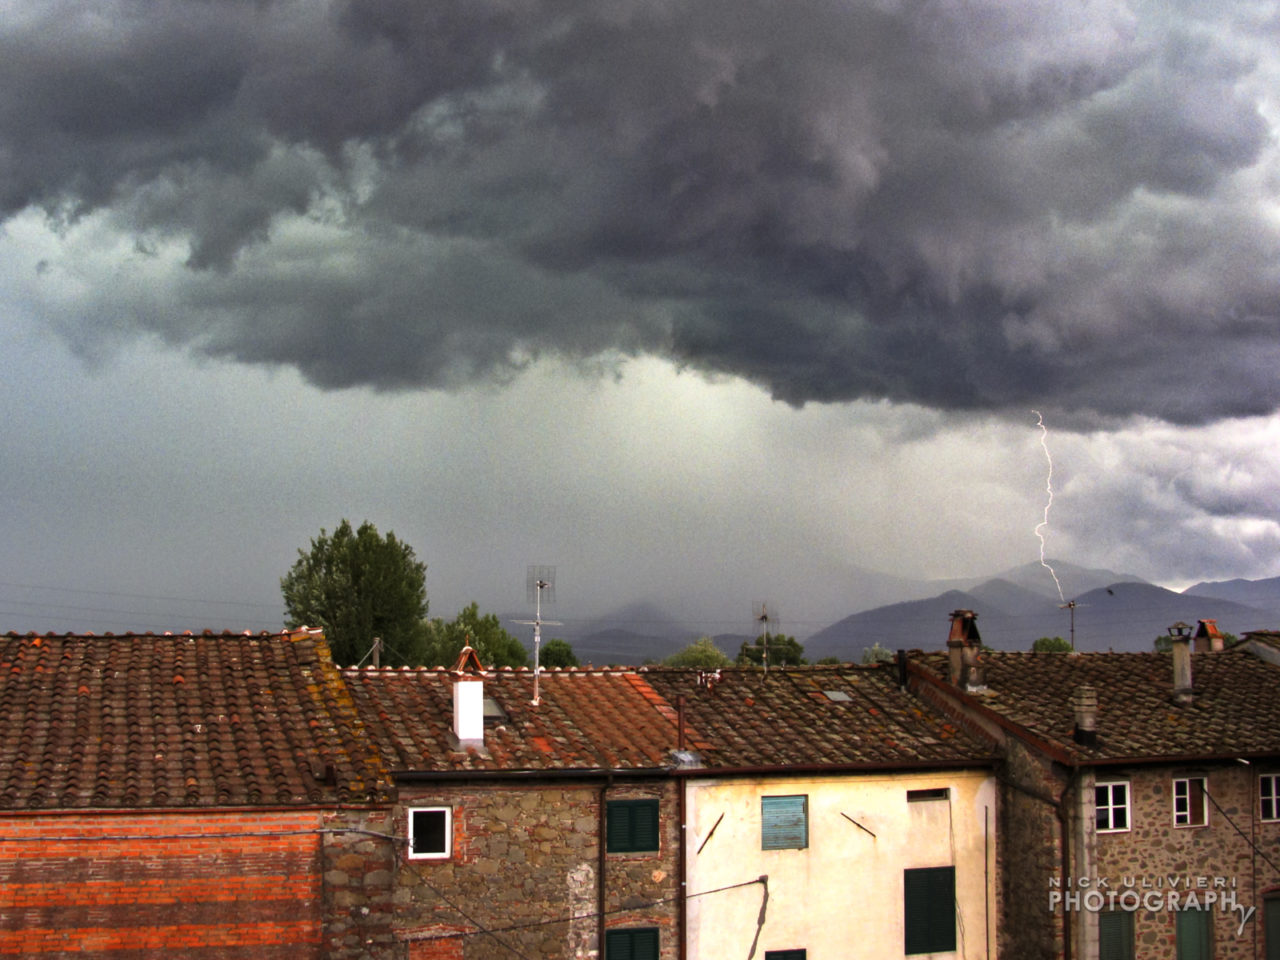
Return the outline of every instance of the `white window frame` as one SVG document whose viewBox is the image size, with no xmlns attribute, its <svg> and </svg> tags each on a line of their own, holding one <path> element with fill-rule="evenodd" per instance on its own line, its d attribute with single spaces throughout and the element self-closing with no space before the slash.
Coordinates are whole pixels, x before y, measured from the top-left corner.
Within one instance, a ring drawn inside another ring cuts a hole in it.
<svg viewBox="0 0 1280 960">
<path fill-rule="evenodd" d="M 1172 782 L 1173 826 L 1180 828 L 1197 828 L 1207 826 L 1209 821 L 1208 806 L 1207 776 L 1192 776 L 1175 778 Z M 1196 821 L 1192 819 L 1196 812 L 1192 806 L 1192 782 L 1200 782 L 1200 819 Z"/>
<path fill-rule="evenodd" d="M 1130 831 L 1132 823 L 1131 810 L 1131 786 L 1129 780 L 1116 780 L 1114 781 L 1103 781 L 1095 783 L 1095 825 L 1097 821 L 1097 814 L 1102 811 L 1107 811 L 1107 819 L 1108 826 L 1096 826 L 1097 832 L 1102 833 L 1125 832 Z M 1107 788 L 1109 802 L 1101 805 L 1097 804 L 1097 790 Z M 1114 814 L 1115 810 L 1123 810 L 1125 825 L 1120 827 L 1114 826 L 1115 818 Z M 1123 787 L 1123 800 L 1120 804 L 1115 802 L 1115 787 Z"/>
<path fill-rule="evenodd" d="M 1273 822 L 1280 821 L 1280 774 L 1261 774 L 1259 778 L 1259 810 L 1260 820 L 1264 822 Z"/>
<path fill-rule="evenodd" d="M 408 859 L 416 859 L 444 860 L 452 858 L 453 824 L 452 808 L 447 806 L 421 806 L 408 808 L 407 813 Z M 433 851 L 421 852 L 415 850 L 415 814 L 422 813 L 444 813 L 444 851 Z"/>
</svg>

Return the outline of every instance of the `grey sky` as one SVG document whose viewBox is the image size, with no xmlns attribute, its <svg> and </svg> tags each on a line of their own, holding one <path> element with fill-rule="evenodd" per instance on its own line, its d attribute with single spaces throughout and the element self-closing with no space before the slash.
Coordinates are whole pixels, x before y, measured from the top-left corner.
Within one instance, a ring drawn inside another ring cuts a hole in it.
<svg viewBox="0 0 1280 960">
<path fill-rule="evenodd" d="M 0 566 L 0 610 L 16 628 L 92 629 L 114 594 L 260 603 L 149 610 L 116 596 L 140 627 L 211 627 L 269 609 L 296 548 L 345 516 L 397 531 L 427 562 L 433 614 L 449 615 L 472 598 L 495 610 L 521 607 L 526 563 L 558 565 L 562 600 L 594 613 L 638 597 L 669 598 L 685 616 L 732 620 L 755 599 L 772 598 L 799 624 L 837 618 L 858 598 L 859 568 L 909 577 L 979 574 L 1035 559 L 1045 475 L 1033 409 L 1044 411 L 1057 468 L 1049 553 L 1170 583 L 1275 574 L 1280 216 L 1277 206 L 1280 18 L 1274 3 L 846 2 L 400 2 L 0 2 L 0 337 L 12 375 L 3 386 L 3 524 L 16 548 Z"/>
</svg>

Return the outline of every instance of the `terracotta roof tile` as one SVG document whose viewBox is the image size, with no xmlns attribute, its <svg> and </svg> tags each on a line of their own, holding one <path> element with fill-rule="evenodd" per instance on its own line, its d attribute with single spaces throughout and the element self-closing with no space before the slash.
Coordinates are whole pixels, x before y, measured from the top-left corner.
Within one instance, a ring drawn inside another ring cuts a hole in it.
<svg viewBox="0 0 1280 960">
<path fill-rule="evenodd" d="M 988 762 L 994 755 L 991 745 L 956 729 L 899 688 L 895 669 L 880 665 L 841 665 L 775 669 L 731 668 L 718 671 L 718 679 L 700 684 L 697 671 L 646 668 L 644 678 L 671 703 L 683 694 L 686 702 L 686 725 L 691 731 L 690 746 L 698 750 L 706 767 L 824 766 L 891 766 Z"/>
<path fill-rule="evenodd" d="M 1194 695 L 1189 705 L 1178 705 L 1173 696 L 1172 657 L 1161 653 L 1046 653 L 982 651 L 987 692 L 973 695 L 974 701 L 1080 761 L 1202 756 L 1206 758 L 1280 754 L 1280 669 L 1239 648 L 1226 651 L 1191 654 Z M 1088 747 L 1074 743 L 1073 692 L 1082 685 L 1094 686 L 1098 697 L 1097 746 Z M 912 660 L 942 681 L 948 675 L 946 654 L 912 652 Z"/>
<path fill-rule="evenodd" d="M 391 784 L 368 740 L 362 736 L 355 708 L 321 637 L 301 631 L 293 634 L 0 636 L 0 723 L 10 734 L 0 746 L 0 808 L 91 808 L 361 802 L 390 796 Z"/>
<path fill-rule="evenodd" d="M 699 753 L 705 768 L 795 765 L 885 766 L 989 761 L 993 749 L 923 709 L 919 702 L 898 688 L 894 671 L 882 667 L 778 668 L 766 675 L 754 668 L 722 670 L 717 681 L 703 684 L 697 670 L 651 668 L 599 671 L 587 669 L 544 672 L 540 681 L 541 704 L 532 705 L 533 675 L 527 671 L 490 673 L 485 679 L 485 692 L 502 707 L 507 719 L 486 726 L 484 752 L 451 749 L 451 679 L 444 670 L 401 671 L 364 669 L 343 671 L 369 731 L 392 767 L 400 771 L 603 769 L 661 768 L 673 765 L 678 733 L 677 698 L 686 701 L 686 747 Z"/>
</svg>

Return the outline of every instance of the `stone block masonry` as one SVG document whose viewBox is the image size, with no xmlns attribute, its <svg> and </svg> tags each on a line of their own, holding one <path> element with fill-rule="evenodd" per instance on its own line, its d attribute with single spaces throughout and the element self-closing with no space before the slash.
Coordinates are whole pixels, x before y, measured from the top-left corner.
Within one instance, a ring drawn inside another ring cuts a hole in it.
<svg viewBox="0 0 1280 960">
<path fill-rule="evenodd" d="M 558 781 L 539 784 L 483 783 L 434 788 L 402 785 L 396 816 L 396 834 L 407 835 L 407 810 L 416 806 L 446 806 L 452 811 L 452 857 L 439 860 L 401 859 L 394 883 L 395 933 L 406 943 L 411 960 L 481 960 L 510 957 L 513 950 L 533 960 L 578 960 L 600 956 L 599 931 L 633 927 L 658 928 L 662 960 L 674 960 L 678 953 L 678 817 L 675 781 L 606 786 L 600 783 Z M 603 883 L 601 879 L 601 800 L 646 798 L 659 798 L 659 851 L 605 855 Z"/>
</svg>

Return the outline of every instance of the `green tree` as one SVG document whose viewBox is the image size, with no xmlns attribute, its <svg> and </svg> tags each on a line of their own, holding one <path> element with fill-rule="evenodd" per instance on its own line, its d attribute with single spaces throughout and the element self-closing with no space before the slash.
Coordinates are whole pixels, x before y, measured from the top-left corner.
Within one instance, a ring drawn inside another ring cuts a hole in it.
<svg viewBox="0 0 1280 960">
<path fill-rule="evenodd" d="M 795 637 L 780 634 L 767 637 L 768 649 L 768 662 L 770 666 L 803 665 L 807 663 L 803 656 L 803 646 L 796 641 Z M 766 637 L 762 635 L 753 642 L 745 640 L 740 649 L 737 661 L 739 665 L 762 665 Z"/>
<path fill-rule="evenodd" d="M 425 636 L 421 624 L 428 610 L 425 582 L 426 565 L 416 559 L 413 549 L 389 531 L 385 537 L 367 520 L 355 532 L 345 518 L 330 536 L 324 529 L 312 540 L 309 552 L 299 549 L 297 561 L 280 582 L 288 627 L 313 626 L 322 628 L 336 662 L 345 666 L 358 662 L 368 653 L 376 636 L 382 638 L 386 663 L 420 664 Z"/>
<path fill-rule="evenodd" d="M 1153 648 L 1155 652 L 1167 653 L 1171 653 L 1173 641 L 1172 636 L 1166 634 L 1158 636 L 1154 641 Z"/>
<path fill-rule="evenodd" d="M 1032 652 L 1071 652 L 1072 648 L 1070 642 L 1059 636 L 1049 637 L 1045 636 L 1038 639 L 1032 645 Z"/>
<path fill-rule="evenodd" d="M 686 667 L 704 669 L 716 669 L 733 665 L 733 661 L 717 647 L 710 637 L 704 636 L 662 661 L 664 665 L 674 667 Z"/>
<path fill-rule="evenodd" d="M 861 662 L 867 664 L 886 662 L 894 662 L 896 658 L 894 653 L 886 648 L 882 647 L 877 640 L 870 648 L 865 648 L 863 654 Z"/>
<path fill-rule="evenodd" d="M 496 614 L 479 615 L 477 602 L 473 602 L 447 624 L 439 617 L 428 622 L 427 665 L 453 666 L 464 645 L 470 645 L 486 668 L 508 666 L 514 667 L 529 666 L 529 655 L 524 646 L 501 626 Z"/>
<path fill-rule="evenodd" d="M 579 667 L 580 663 L 570 644 L 562 639 L 554 638 L 549 640 L 542 646 L 539 657 L 540 665 L 546 667 Z"/>
</svg>

